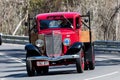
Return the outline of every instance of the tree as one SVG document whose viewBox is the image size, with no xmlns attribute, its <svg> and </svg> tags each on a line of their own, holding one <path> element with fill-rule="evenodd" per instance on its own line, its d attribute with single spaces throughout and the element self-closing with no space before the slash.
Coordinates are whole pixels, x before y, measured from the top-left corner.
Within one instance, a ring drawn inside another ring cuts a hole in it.
<svg viewBox="0 0 120 80">
<path fill-rule="evenodd" d="M 10 35 L 14 33 L 16 30 L 16 33 L 14 34 L 19 35 L 27 35 L 26 32 L 27 32 L 26 29 L 23 24 L 24 24 L 24 22 L 27 18 L 28 13 L 32 16 L 30 17 L 35 17 L 36 14 L 44 13 L 48 12 L 53 12 L 74 11 L 78 12 L 81 14 L 86 14 L 89 10 L 91 13 L 91 23 L 93 35 L 96 39 L 97 40 L 120 40 L 119 34 L 120 20 L 120 14 L 119 16 L 120 8 L 120 1 L 118 0 L 0 0 L 0 8 L 1 6 L 0 13 L 0 32 L 2 32 L 5 34 L 10 34 Z M 17 26 L 18 27 L 20 28 L 17 29 Z"/>
</svg>

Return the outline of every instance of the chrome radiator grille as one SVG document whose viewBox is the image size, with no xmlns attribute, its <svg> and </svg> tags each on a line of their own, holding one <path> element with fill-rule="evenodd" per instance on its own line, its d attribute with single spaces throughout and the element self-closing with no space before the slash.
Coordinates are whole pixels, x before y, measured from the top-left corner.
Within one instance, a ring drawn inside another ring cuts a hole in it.
<svg viewBox="0 0 120 80">
<path fill-rule="evenodd" d="M 56 57 L 61 55 L 62 51 L 62 38 L 60 34 L 52 34 L 48 35 L 45 35 L 46 51 L 47 56 L 52 57 Z"/>
</svg>

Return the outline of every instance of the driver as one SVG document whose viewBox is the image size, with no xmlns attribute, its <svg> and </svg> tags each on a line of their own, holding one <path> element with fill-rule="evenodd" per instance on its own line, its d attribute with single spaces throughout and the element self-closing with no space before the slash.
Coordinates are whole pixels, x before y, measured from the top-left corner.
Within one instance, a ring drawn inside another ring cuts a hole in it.
<svg viewBox="0 0 120 80">
<path fill-rule="evenodd" d="M 67 20 L 63 20 L 61 24 L 60 23 L 61 28 L 70 28 L 70 24 Z"/>
</svg>

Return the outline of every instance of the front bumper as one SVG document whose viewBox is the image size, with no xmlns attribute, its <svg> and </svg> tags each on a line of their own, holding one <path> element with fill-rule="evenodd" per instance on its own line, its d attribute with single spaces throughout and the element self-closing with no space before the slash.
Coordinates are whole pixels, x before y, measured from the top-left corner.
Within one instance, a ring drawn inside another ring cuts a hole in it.
<svg viewBox="0 0 120 80">
<path fill-rule="evenodd" d="M 42 60 L 53 61 L 57 61 L 65 59 L 74 59 L 79 58 L 79 55 L 75 54 L 76 55 L 66 55 L 52 58 L 52 57 L 43 56 L 39 56 L 27 57 L 27 60 L 31 61 L 34 60 Z"/>
</svg>

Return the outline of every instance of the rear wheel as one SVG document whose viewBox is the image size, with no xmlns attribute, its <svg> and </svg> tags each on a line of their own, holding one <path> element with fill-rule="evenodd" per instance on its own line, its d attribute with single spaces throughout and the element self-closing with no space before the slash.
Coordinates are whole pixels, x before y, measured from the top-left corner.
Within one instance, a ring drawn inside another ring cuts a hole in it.
<svg viewBox="0 0 120 80">
<path fill-rule="evenodd" d="M 85 55 L 86 59 L 85 57 L 86 60 L 84 61 L 88 64 L 85 65 L 88 66 L 84 69 L 94 70 L 95 68 L 95 56 L 93 46 L 90 45 L 90 46 L 86 52 L 86 57 Z"/>
<path fill-rule="evenodd" d="M 93 61 L 89 61 L 89 64 L 88 65 L 90 70 L 94 70 L 95 68 L 95 62 Z"/>
<path fill-rule="evenodd" d="M 79 53 L 77 54 L 79 54 L 79 58 L 76 59 L 76 68 L 78 73 L 83 73 L 84 69 L 84 52 L 82 48 Z"/>
<path fill-rule="evenodd" d="M 89 65 L 88 63 L 89 66 L 89 69 L 92 70 L 96 69 L 95 68 L 95 55 L 93 53 L 92 57 L 92 61 L 89 61 Z"/>
</svg>

